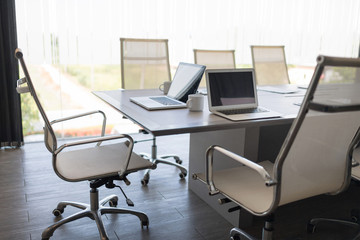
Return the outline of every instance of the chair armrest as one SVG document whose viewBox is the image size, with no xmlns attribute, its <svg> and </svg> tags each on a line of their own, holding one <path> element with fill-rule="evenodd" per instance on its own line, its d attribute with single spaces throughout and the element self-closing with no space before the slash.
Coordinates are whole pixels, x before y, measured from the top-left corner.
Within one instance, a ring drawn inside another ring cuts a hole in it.
<svg viewBox="0 0 360 240">
<path fill-rule="evenodd" d="M 50 122 L 51 125 L 57 123 L 61 122 L 78 118 L 94 114 L 99 113 L 103 115 L 103 120 L 101 136 L 103 136 L 105 135 L 106 121 L 106 116 L 104 112 L 99 110 L 94 110 L 96 111 L 92 111 L 76 115 L 75 115 L 68 117 L 57 119 Z M 100 146 L 101 142 L 101 141 L 96 144 L 99 146 Z"/>
<path fill-rule="evenodd" d="M 76 146 L 81 145 L 97 142 L 100 142 L 112 140 L 124 138 L 126 138 L 128 139 L 130 144 L 129 146 L 132 150 L 132 148 L 134 144 L 132 137 L 126 134 L 121 134 L 119 135 L 109 136 L 105 136 L 93 138 L 90 138 L 82 140 L 66 143 L 62 145 L 54 151 L 55 156 L 56 155 L 59 154 L 62 150 L 68 147 Z"/>
<path fill-rule="evenodd" d="M 260 165 L 243 157 L 221 147 L 216 145 L 213 145 L 208 148 L 206 152 L 206 182 L 209 187 L 210 192 L 209 193 L 210 195 L 214 195 L 220 192 L 217 190 L 213 181 L 213 154 L 215 150 L 223 154 L 252 169 L 258 173 L 263 179 L 265 181 L 265 185 L 267 186 L 271 186 L 277 183 L 273 180 L 268 172 Z"/>
</svg>

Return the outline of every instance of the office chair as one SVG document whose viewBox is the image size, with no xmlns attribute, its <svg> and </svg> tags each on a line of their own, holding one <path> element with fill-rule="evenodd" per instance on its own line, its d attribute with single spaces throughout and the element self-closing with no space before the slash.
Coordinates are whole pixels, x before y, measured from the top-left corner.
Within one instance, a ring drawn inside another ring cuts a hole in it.
<svg viewBox="0 0 360 240">
<path fill-rule="evenodd" d="M 194 63 L 197 64 L 205 65 L 207 69 L 231 69 L 236 68 L 235 59 L 235 50 L 209 50 L 197 49 L 193 49 L 194 53 Z M 205 87 L 206 85 L 206 81 L 204 75 L 199 86 L 201 87 Z"/>
<path fill-rule="evenodd" d="M 252 59 L 252 63 L 255 70 L 257 85 L 275 85 L 288 84 L 290 83 L 285 55 L 284 46 L 251 46 Z"/>
<path fill-rule="evenodd" d="M 121 52 L 121 66 L 122 88 L 127 89 L 139 89 L 158 88 L 165 81 L 171 81 L 170 64 L 168 50 L 168 39 L 144 39 L 124 38 L 120 38 Z M 180 170 L 179 177 L 182 179 L 187 176 L 187 169 L 181 165 L 182 161 L 176 154 L 157 155 L 157 150 L 156 139 L 153 135 L 152 141 L 151 154 L 144 153 L 140 153 L 141 156 L 149 160 L 155 164 L 161 163 L 175 166 Z M 150 178 L 150 170 L 147 170 L 144 175 L 143 179 L 141 181 L 142 185 L 147 185 Z M 166 159 L 173 158 L 175 163 Z"/>
<path fill-rule="evenodd" d="M 144 39 L 124 38 L 120 38 L 121 52 L 121 70 L 122 88 L 127 89 L 142 89 L 157 88 L 165 81 L 171 81 L 171 76 L 168 49 L 168 39 Z"/>
<path fill-rule="evenodd" d="M 360 68 L 360 59 L 342 58 L 319 56 L 317 60 L 317 65 L 311 82 L 299 111 L 276 158 L 257 163 L 227 150 L 220 146 L 210 146 L 206 153 L 206 172 L 192 175 L 194 179 L 198 179 L 208 185 L 210 195 L 221 193 L 226 197 L 221 202 L 233 202 L 253 215 L 266 217 L 262 239 L 272 239 L 272 225 L 274 213 L 277 207 L 296 201 L 323 194 L 336 194 L 344 190 L 348 187 L 351 177 L 351 151 L 360 141 L 360 97 L 358 93 L 360 89 L 360 84 L 353 79 L 354 68 Z M 239 167 L 220 170 L 213 169 L 213 161 L 223 155 L 239 162 Z M 238 239 L 242 237 L 249 239 L 255 239 L 250 235 L 235 226 L 230 233 L 230 239 Z M 324 78 L 337 80 L 331 84 L 326 81 L 318 82 Z"/>
<path fill-rule="evenodd" d="M 99 201 L 99 197 L 98 188 L 104 185 L 108 188 L 119 187 L 123 193 L 129 206 L 134 206 L 133 202 L 126 196 L 121 187 L 114 183 L 115 180 L 123 180 L 128 186 L 130 183 L 126 176 L 133 172 L 146 169 L 155 168 L 154 164 L 132 152 L 133 146 L 133 139 L 127 135 L 120 135 L 104 136 L 106 124 L 106 117 L 104 113 L 100 111 L 95 111 L 55 120 L 50 122 L 38 98 L 24 60 L 22 51 L 16 48 L 15 56 L 19 61 L 25 76 L 17 81 L 17 89 L 18 93 L 25 93 L 30 92 L 45 124 L 44 129 L 45 143 L 46 147 L 52 154 L 52 158 L 53 168 L 58 177 L 65 181 L 71 182 L 90 181 L 90 204 L 86 204 L 68 201 L 61 201 L 53 211 L 54 216 L 59 216 L 63 213 L 66 206 L 72 206 L 81 209 L 81 211 L 59 221 L 50 226 L 42 232 L 42 240 L 49 239 L 57 228 L 64 224 L 81 218 L 88 217 L 96 221 L 101 240 L 109 239 L 108 237 L 101 218 L 101 214 L 131 214 L 136 216 L 140 219 L 142 228 L 144 226 L 148 227 L 149 221 L 147 215 L 143 212 L 122 208 L 117 208 L 118 198 L 116 195 L 111 195 Z M 59 146 L 52 125 L 61 122 L 90 115 L 94 114 L 103 114 L 103 124 L 101 137 L 73 141 Z M 111 207 L 104 207 L 108 202 Z M 96 146 L 90 146 L 91 143 L 96 143 Z M 102 142 L 110 142 L 105 144 Z"/>
</svg>

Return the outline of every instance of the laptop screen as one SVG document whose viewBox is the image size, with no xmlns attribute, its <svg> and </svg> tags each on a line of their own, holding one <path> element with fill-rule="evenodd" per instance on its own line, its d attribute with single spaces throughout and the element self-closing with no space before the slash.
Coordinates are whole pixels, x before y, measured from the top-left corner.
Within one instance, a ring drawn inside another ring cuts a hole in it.
<svg viewBox="0 0 360 240">
<path fill-rule="evenodd" d="M 253 69 L 226 69 L 222 70 L 207 70 L 206 74 L 208 91 L 209 105 L 211 107 L 228 109 L 233 107 L 240 108 L 244 108 L 257 107 L 257 102 L 256 87 L 254 79 L 254 73 Z"/>
<path fill-rule="evenodd" d="M 186 102 L 189 94 L 192 94 L 196 92 L 200 82 L 203 74 L 205 70 L 205 66 L 201 65 L 180 62 L 177 69 L 169 90 L 167 96 L 181 101 Z"/>
</svg>

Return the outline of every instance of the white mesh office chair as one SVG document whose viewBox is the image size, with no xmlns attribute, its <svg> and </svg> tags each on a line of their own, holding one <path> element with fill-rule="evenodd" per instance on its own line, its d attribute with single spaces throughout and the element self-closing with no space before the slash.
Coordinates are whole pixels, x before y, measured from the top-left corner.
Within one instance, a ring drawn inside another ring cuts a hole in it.
<svg viewBox="0 0 360 240">
<path fill-rule="evenodd" d="M 63 201 L 59 203 L 52 213 L 56 216 L 63 214 L 65 206 L 72 206 L 81 209 L 81 211 L 58 221 L 43 231 L 42 236 L 42 240 L 49 239 L 57 228 L 64 224 L 84 217 L 88 217 L 95 220 L 102 240 L 108 239 L 108 237 L 101 218 L 101 214 L 131 214 L 137 216 L 141 222 L 141 226 L 148 226 L 149 222 L 148 218 L 145 213 L 123 208 L 117 208 L 118 197 L 114 195 L 109 196 L 99 201 L 98 188 L 104 185 L 108 188 L 118 187 L 122 190 L 120 186 L 115 185 L 114 180 L 123 180 L 128 186 L 130 183 L 127 178 L 128 174 L 140 170 L 154 168 L 155 166 L 149 161 L 144 159 L 132 152 L 133 146 L 133 141 L 131 137 L 127 135 L 122 135 L 104 136 L 105 130 L 106 118 L 103 112 L 99 111 L 95 111 L 55 120 L 50 122 L 38 98 L 28 71 L 23 58 L 23 54 L 20 49 L 16 49 L 15 56 L 19 61 L 24 73 L 25 77 L 17 81 L 17 91 L 20 93 L 30 92 L 43 119 L 45 124 L 44 128 L 45 144 L 52 155 L 53 168 L 56 174 L 62 179 L 69 182 L 90 181 L 90 204 L 86 204 L 68 201 Z M 102 114 L 104 118 L 101 137 L 73 141 L 59 146 L 58 145 L 55 133 L 52 127 L 53 124 L 98 113 Z M 126 201 L 129 206 L 133 206 L 133 203 L 124 194 Z M 111 207 L 104 207 L 108 202 Z M 110 142 L 105 144 L 102 142 Z"/>
<path fill-rule="evenodd" d="M 142 89 L 157 88 L 165 81 L 171 81 L 171 76 L 169 59 L 168 48 L 168 39 L 144 39 L 124 38 L 120 38 L 121 54 L 121 68 L 122 88 L 127 89 Z"/>
<path fill-rule="evenodd" d="M 359 142 L 360 136 L 359 128 L 360 124 L 360 83 L 355 79 L 354 68 L 360 68 L 360 59 L 338 58 L 319 56 L 316 69 L 298 114 L 292 125 L 276 159 L 257 163 L 229 151 L 219 146 L 211 146 L 206 152 L 206 174 L 193 174 L 194 179 L 199 179 L 207 184 L 211 195 L 221 193 L 229 200 L 235 203 L 252 214 L 258 216 L 266 216 L 265 226 L 263 230 L 263 239 L 272 239 L 272 218 L 276 208 L 282 205 L 322 194 L 337 194 L 347 188 L 351 177 L 351 150 Z M 214 156 L 215 152 L 229 157 L 239 162 L 239 167 L 216 171 L 213 167 Z M 235 227 L 230 232 L 231 239 L 238 239 L 242 237 L 249 239 L 255 239 L 242 230 Z"/>
<path fill-rule="evenodd" d="M 285 55 L 284 46 L 251 46 L 252 60 L 253 66 L 255 70 L 257 85 L 275 85 L 288 84 L 290 83 Z"/>
<path fill-rule="evenodd" d="M 165 81 L 171 81 L 171 76 L 168 49 L 168 39 L 144 39 L 124 38 L 120 38 L 121 52 L 121 66 L 122 88 L 127 89 L 142 89 L 157 88 Z M 141 156 L 150 160 L 156 165 L 160 163 L 176 166 L 180 171 L 179 175 L 183 180 L 187 175 L 187 169 L 181 165 L 182 161 L 176 154 L 157 155 L 157 151 L 156 138 L 154 137 L 151 139 L 153 142 L 150 154 L 140 153 Z M 141 182 L 143 185 L 147 185 L 150 178 L 150 170 L 147 170 Z M 175 162 L 166 159 L 173 158 Z"/>
<path fill-rule="evenodd" d="M 207 69 L 231 69 L 236 68 L 235 59 L 235 50 L 210 50 L 198 49 L 194 49 L 194 63 L 197 64 L 205 65 Z M 201 87 L 205 87 L 206 85 L 206 81 L 204 75 L 199 86 Z"/>
</svg>

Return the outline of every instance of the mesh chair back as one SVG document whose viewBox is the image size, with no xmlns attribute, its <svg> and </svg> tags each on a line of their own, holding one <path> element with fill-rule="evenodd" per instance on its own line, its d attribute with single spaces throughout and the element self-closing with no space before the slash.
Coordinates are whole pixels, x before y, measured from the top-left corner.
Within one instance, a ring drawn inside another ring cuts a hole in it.
<svg viewBox="0 0 360 240">
<path fill-rule="evenodd" d="M 54 131 L 44 110 L 37 95 L 33 84 L 23 57 L 23 53 L 22 53 L 21 49 L 16 49 L 15 52 L 15 56 L 19 61 L 25 76 L 24 78 L 18 80 L 17 87 L 18 94 L 19 93 L 23 93 L 30 92 L 30 93 L 34 100 L 42 118 L 45 124 L 44 129 L 45 144 L 47 148 L 50 152 L 54 152 L 57 148 L 57 142 L 56 137 Z M 28 84 L 25 87 L 24 84 Z"/>
<path fill-rule="evenodd" d="M 194 63 L 197 64 L 205 65 L 207 69 L 232 69 L 236 67 L 235 60 L 235 50 L 206 50 L 194 49 Z M 202 87 L 206 86 L 205 73 L 200 83 L 200 87 Z"/>
<path fill-rule="evenodd" d="M 284 46 L 251 46 L 252 57 L 252 61 L 256 76 L 257 85 L 273 85 L 288 84 L 290 83 L 285 55 Z"/>
<path fill-rule="evenodd" d="M 332 58 L 320 56 L 318 60 L 318 64 L 298 116 L 293 124 L 277 159 L 275 163 L 275 179 L 281 180 L 277 194 L 281 193 L 280 205 L 317 195 L 325 193 L 330 193 L 334 194 L 344 190 L 348 186 L 351 176 L 351 151 L 359 140 L 360 112 L 360 80 L 359 76 L 360 66 L 360 59 L 340 58 Z"/>
<path fill-rule="evenodd" d="M 144 39 L 120 38 L 121 50 L 121 66 L 122 88 L 125 89 L 140 89 L 157 88 L 165 81 L 171 81 L 171 78 L 168 49 L 168 39 Z"/>
</svg>

